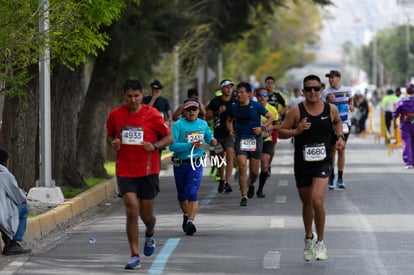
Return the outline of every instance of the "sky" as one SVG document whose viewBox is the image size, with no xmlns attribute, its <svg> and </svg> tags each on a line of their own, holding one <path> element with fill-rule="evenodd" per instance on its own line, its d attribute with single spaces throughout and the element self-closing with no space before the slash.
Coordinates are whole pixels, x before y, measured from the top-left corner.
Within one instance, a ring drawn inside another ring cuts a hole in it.
<svg viewBox="0 0 414 275">
<path fill-rule="evenodd" d="M 326 73 L 331 69 L 336 69 L 342 71 L 348 70 L 344 68 L 342 48 L 343 44 L 348 41 L 357 46 L 368 44 L 375 33 L 385 28 L 406 24 L 408 21 L 414 28 L 414 0 L 331 0 L 335 4 L 323 8 L 323 28 L 320 34 L 320 44 L 311 50 L 318 56 L 316 61 L 301 68 L 296 68 L 289 71 L 291 81 L 296 81 L 301 80 L 303 76 L 311 72 L 318 75 L 323 78 Z M 367 81 L 367 74 L 357 69 L 349 69 L 349 84 L 363 83 Z M 405 3 L 396 3 L 405 1 Z"/>
<path fill-rule="evenodd" d="M 329 16 L 333 19 L 324 20 L 323 25 L 324 27 L 321 33 L 321 38 L 320 49 L 318 52 L 319 57 L 334 58 L 341 55 L 341 47 L 347 40 L 358 46 L 369 42 L 373 34 L 379 30 L 389 27 L 405 24 L 408 18 L 411 23 L 414 23 L 414 0 L 405 0 L 406 4 L 397 4 L 397 0 L 332 0 L 335 4 L 325 8 L 324 18 Z"/>
</svg>

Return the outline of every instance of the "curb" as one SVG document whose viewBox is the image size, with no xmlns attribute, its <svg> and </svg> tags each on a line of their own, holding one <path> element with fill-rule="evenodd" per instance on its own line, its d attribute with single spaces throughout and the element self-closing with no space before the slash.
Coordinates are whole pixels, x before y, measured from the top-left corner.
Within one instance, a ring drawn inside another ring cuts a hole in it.
<svg viewBox="0 0 414 275">
<path fill-rule="evenodd" d="M 96 206 L 103 201 L 111 196 L 116 195 L 115 179 L 113 178 L 93 187 L 73 198 L 59 205 L 47 212 L 37 216 L 29 218 L 27 221 L 27 225 L 25 237 L 25 243 L 31 244 L 36 240 L 41 239 L 60 225 L 61 225 L 78 215 Z"/>
<path fill-rule="evenodd" d="M 45 213 L 41 214 L 37 216 L 28 218 L 27 223 L 26 232 L 24 238 L 27 244 L 32 245 L 37 240 L 41 239 L 60 226 L 77 216 L 87 211 L 91 208 L 96 206 L 110 197 L 117 195 L 118 191 L 116 181 L 116 177 L 105 181 L 89 189 L 73 198 L 66 201 Z M 171 157 L 172 153 L 168 153 L 161 158 L 161 160 L 165 160 Z M 3 249 L 3 243 L 0 238 L 0 248 Z"/>
</svg>

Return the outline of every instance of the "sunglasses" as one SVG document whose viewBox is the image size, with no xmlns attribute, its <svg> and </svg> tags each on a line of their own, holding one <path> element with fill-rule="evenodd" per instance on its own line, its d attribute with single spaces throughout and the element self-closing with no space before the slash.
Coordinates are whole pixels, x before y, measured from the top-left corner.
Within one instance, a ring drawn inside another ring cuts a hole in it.
<svg viewBox="0 0 414 275">
<path fill-rule="evenodd" d="M 304 89 L 305 92 L 311 92 L 313 89 L 315 92 L 319 92 L 321 90 L 321 86 L 305 86 Z"/>
<path fill-rule="evenodd" d="M 266 97 L 269 95 L 267 94 L 259 94 L 256 96 L 261 97 Z"/>
<path fill-rule="evenodd" d="M 186 109 L 185 110 L 189 112 L 190 112 L 198 110 L 198 108 L 194 107 L 190 107 Z"/>
</svg>

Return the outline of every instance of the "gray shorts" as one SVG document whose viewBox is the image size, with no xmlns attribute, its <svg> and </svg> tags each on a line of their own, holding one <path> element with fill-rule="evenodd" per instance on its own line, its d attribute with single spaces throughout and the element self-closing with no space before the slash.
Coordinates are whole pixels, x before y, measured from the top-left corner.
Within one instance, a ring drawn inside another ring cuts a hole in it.
<svg viewBox="0 0 414 275">
<path fill-rule="evenodd" d="M 235 144 L 234 139 L 229 136 L 222 138 L 217 138 L 218 144 L 219 142 L 225 151 L 226 149 L 227 148 L 234 148 L 235 146 Z"/>
<path fill-rule="evenodd" d="M 256 150 L 254 151 L 246 151 L 241 149 L 240 146 L 241 145 L 240 142 L 241 141 L 239 137 L 236 138 L 235 147 L 236 156 L 239 155 L 246 155 L 248 158 L 261 159 L 261 157 L 263 146 L 263 139 L 261 135 L 259 135 L 255 137 L 256 141 Z"/>
</svg>

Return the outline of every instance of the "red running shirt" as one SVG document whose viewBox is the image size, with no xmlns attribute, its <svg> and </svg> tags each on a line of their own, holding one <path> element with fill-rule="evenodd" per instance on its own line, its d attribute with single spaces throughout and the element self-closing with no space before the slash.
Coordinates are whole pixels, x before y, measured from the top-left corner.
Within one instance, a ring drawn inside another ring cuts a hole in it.
<svg viewBox="0 0 414 275">
<path fill-rule="evenodd" d="M 158 135 L 162 137 L 168 135 L 171 131 L 161 115 L 155 108 L 144 105 L 138 113 L 134 114 L 129 112 L 126 104 L 125 104 L 111 111 L 108 117 L 106 125 L 108 136 L 119 138 L 121 141 L 120 149 L 116 155 L 116 176 L 128 177 L 132 178 L 141 177 L 154 174 L 159 174 L 160 169 L 159 156 L 158 150 L 151 152 L 146 151 L 142 145 L 136 145 L 124 144 L 128 141 L 121 136 L 122 130 L 131 129 L 140 133 L 139 138 L 146 142 L 156 143 L 158 140 Z"/>
</svg>

